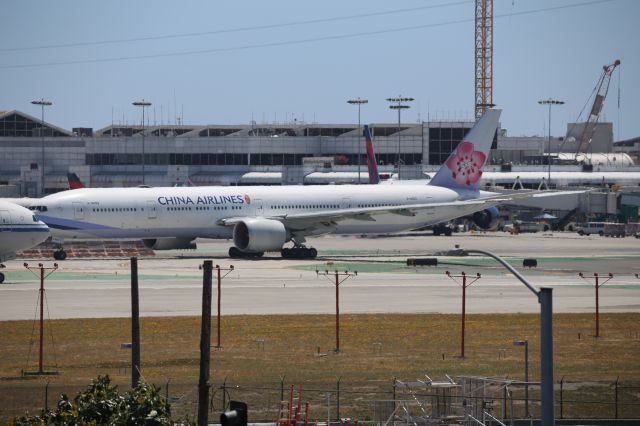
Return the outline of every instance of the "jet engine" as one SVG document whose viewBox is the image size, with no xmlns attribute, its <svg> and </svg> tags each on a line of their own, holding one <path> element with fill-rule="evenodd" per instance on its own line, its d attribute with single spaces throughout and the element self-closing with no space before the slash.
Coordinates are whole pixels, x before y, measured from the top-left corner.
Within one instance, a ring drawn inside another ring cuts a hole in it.
<svg viewBox="0 0 640 426">
<path fill-rule="evenodd" d="M 498 208 L 494 206 L 484 210 L 473 213 L 473 221 L 479 228 L 487 230 L 491 230 L 495 228 L 498 224 L 499 216 L 499 212 Z"/>
<path fill-rule="evenodd" d="M 144 239 L 142 240 L 145 247 L 155 250 L 161 250 L 184 249 L 196 249 L 196 244 L 193 238 L 159 238 L 155 239 Z"/>
<path fill-rule="evenodd" d="M 287 232 L 284 226 L 281 222 L 275 220 L 255 218 L 243 220 L 239 222 L 234 226 L 233 235 L 233 240 L 236 247 L 243 252 L 252 252 L 279 251 L 287 240 Z"/>
</svg>

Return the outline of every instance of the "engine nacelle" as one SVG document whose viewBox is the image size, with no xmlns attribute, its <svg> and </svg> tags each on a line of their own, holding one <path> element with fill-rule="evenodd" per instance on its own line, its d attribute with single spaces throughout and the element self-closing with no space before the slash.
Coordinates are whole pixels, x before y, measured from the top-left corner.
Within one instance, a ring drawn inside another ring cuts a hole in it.
<svg viewBox="0 0 640 426">
<path fill-rule="evenodd" d="M 495 228 L 498 224 L 499 218 L 499 212 L 498 208 L 494 206 L 484 210 L 473 213 L 473 221 L 475 225 L 482 229 L 487 230 L 491 230 Z"/>
<path fill-rule="evenodd" d="M 196 244 L 193 240 L 193 238 L 159 238 L 157 239 L 144 239 L 142 240 L 145 247 L 155 250 L 161 250 L 184 249 L 197 249 Z"/>
<path fill-rule="evenodd" d="M 235 225 L 233 232 L 233 237 L 234 245 L 240 250 L 244 252 L 254 252 L 279 251 L 287 240 L 287 230 L 281 222 L 275 220 L 255 218 L 243 220 Z"/>
</svg>

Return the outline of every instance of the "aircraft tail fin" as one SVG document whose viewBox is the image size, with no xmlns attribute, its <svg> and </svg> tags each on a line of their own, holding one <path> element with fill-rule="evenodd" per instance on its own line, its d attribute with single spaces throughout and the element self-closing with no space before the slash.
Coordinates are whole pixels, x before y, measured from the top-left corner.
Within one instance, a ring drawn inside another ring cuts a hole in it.
<svg viewBox="0 0 640 426">
<path fill-rule="evenodd" d="M 368 125 L 364 125 L 364 129 L 363 133 L 366 141 L 367 163 L 369 179 L 369 184 L 377 184 L 380 182 L 380 178 L 378 174 L 377 165 L 371 134 L 370 130 Z"/>
<path fill-rule="evenodd" d="M 501 110 L 488 109 L 465 136 L 438 171 L 429 183 L 431 185 L 444 187 L 456 190 L 479 191 L 482 172 L 483 167 L 487 161 L 497 128 Z"/>
<path fill-rule="evenodd" d="M 81 181 L 77 174 L 73 172 L 69 172 L 71 173 L 67 173 L 68 182 L 70 190 L 71 189 L 78 189 L 85 188 L 85 186 Z"/>
</svg>

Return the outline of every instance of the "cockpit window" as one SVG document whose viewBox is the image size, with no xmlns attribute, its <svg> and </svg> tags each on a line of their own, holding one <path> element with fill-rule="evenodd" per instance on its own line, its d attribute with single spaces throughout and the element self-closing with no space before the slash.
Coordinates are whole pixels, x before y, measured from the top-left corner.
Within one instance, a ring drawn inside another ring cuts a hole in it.
<svg viewBox="0 0 640 426">
<path fill-rule="evenodd" d="M 44 212 L 48 211 L 47 206 L 30 206 L 29 209 L 33 211 L 37 211 Z"/>
<path fill-rule="evenodd" d="M 37 222 L 39 221 L 37 217 L 34 215 L 32 216 L 33 222 Z"/>
</svg>

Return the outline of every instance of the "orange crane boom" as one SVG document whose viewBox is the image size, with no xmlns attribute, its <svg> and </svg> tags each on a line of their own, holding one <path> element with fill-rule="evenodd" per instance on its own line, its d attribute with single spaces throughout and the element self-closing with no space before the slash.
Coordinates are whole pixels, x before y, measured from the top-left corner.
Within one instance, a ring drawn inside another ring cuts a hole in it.
<svg viewBox="0 0 640 426">
<path fill-rule="evenodd" d="M 621 64 L 620 60 L 616 60 L 614 63 L 604 66 L 603 71 L 596 85 L 597 88 L 595 98 L 591 110 L 583 128 L 579 138 L 577 140 L 577 147 L 575 157 L 576 159 L 580 153 L 586 153 L 591 143 L 602 108 L 608 92 L 611 76 L 617 66 Z"/>
</svg>

